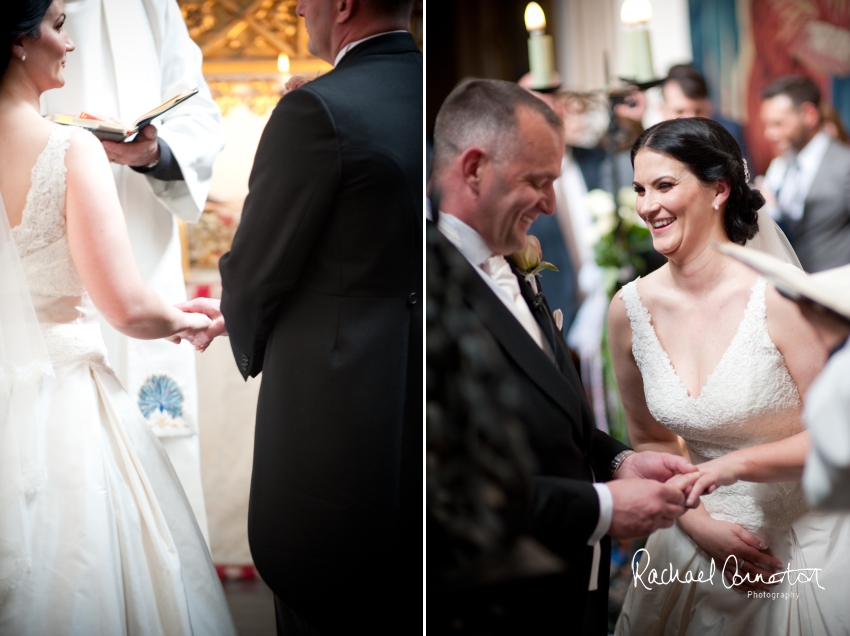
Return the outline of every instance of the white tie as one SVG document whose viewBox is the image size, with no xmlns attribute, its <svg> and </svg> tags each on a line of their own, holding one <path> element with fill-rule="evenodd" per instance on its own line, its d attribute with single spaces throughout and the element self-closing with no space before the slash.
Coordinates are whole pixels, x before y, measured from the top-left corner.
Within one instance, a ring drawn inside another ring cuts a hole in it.
<svg viewBox="0 0 850 636">
<path fill-rule="evenodd" d="M 539 347 L 543 347 L 541 330 L 521 293 L 518 281 L 506 259 L 502 256 L 496 255 L 487 259 L 481 266 L 482 270 L 505 292 L 512 302 L 512 306 L 509 307 L 516 318 L 534 340 Z"/>
<path fill-rule="evenodd" d="M 791 162 L 785 176 L 784 182 L 780 192 L 779 203 L 780 209 L 786 217 L 795 220 L 800 220 L 803 215 L 805 200 L 802 190 L 803 171 L 796 156 Z"/>
</svg>

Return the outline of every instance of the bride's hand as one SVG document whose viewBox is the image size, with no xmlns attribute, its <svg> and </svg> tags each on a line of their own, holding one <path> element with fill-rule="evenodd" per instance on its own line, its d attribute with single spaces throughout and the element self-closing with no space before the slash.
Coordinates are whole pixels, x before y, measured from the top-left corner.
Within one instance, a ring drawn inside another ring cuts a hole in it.
<svg viewBox="0 0 850 636">
<path fill-rule="evenodd" d="M 198 351 L 204 352 L 215 338 L 222 335 L 228 335 L 224 319 L 220 310 L 220 300 L 216 299 L 199 297 L 193 300 L 188 301 L 174 305 L 179 309 L 185 312 L 198 312 L 204 314 L 210 318 L 211 322 L 210 326 L 206 329 L 194 335 L 188 339 Z"/>
<path fill-rule="evenodd" d="M 184 313 L 182 316 L 183 323 L 179 326 L 183 328 L 178 332 L 166 339 L 171 342 L 178 344 L 184 339 L 188 340 L 194 344 L 193 340 L 198 335 L 206 331 L 212 323 L 211 319 L 207 316 L 201 313 Z"/>
<path fill-rule="evenodd" d="M 686 504 L 690 507 L 696 506 L 701 494 L 710 494 L 715 491 L 717 487 L 731 485 L 739 481 L 740 463 L 735 453 L 730 453 L 718 458 L 696 465 L 700 475 L 693 485 L 688 496 Z"/>
<path fill-rule="evenodd" d="M 307 78 L 300 76 L 292 76 L 285 84 L 284 88 L 286 92 L 292 91 L 297 89 L 309 82 Z"/>
<path fill-rule="evenodd" d="M 736 571 L 735 559 L 729 559 L 730 555 L 737 558 L 737 575 L 746 578 L 748 574 L 750 581 L 745 581 L 732 588 L 741 592 L 770 590 L 772 585 L 760 581 L 752 582 L 759 573 L 764 581 L 769 581 L 774 571 L 783 569 L 784 565 L 769 553 L 769 548 L 758 537 L 741 526 L 730 522 L 714 519 L 704 513 L 697 516 L 696 511 L 688 514 L 699 519 L 688 522 L 681 518 L 679 523 L 697 544 L 715 563 L 718 570 L 724 569 L 722 574 L 730 584 Z"/>
</svg>

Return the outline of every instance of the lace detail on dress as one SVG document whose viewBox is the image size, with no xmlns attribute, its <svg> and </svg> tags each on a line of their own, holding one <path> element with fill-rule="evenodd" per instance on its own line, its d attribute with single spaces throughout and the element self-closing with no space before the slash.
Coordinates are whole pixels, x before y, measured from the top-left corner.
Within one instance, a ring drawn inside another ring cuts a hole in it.
<svg viewBox="0 0 850 636">
<path fill-rule="evenodd" d="M 65 214 L 66 173 L 65 154 L 70 142 L 71 127 L 57 125 L 52 132 L 45 147 L 31 170 L 31 185 L 22 214 L 21 223 L 12 230 L 31 293 L 52 296 L 68 296 L 81 295 L 85 291 L 71 259 L 67 241 Z"/>
<path fill-rule="evenodd" d="M 632 329 L 632 351 L 643 378 L 647 406 L 656 421 L 684 439 L 695 463 L 721 456 L 736 449 L 784 439 L 801 431 L 801 401 L 799 392 L 769 334 L 766 317 L 765 293 L 766 281 L 760 277 L 753 286 L 750 299 L 737 332 L 728 348 L 696 398 L 690 396 L 685 385 L 676 373 L 654 330 L 649 312 L 641 303 L 636 280 L 624 286 L 621 294 Z M 800 484 L 796 482 L 765 484 L 741 482 L 701 498 L 712 517 L 735 522 L 753 531 L 763 527 L 785 527 L 805 512 Z"/>
</svg>

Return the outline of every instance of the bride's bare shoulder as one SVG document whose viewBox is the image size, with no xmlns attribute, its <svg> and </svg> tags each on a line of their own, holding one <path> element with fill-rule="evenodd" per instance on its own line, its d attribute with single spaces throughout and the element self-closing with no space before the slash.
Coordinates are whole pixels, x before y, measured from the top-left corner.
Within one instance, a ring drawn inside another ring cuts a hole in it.
<svg viewBox="0 0 850 636">
<path fill-rule="evenodd" d="M 66 155 L 66 165 L 72 177 L 82 171 L 93 170 L 103 170 L 108 168 L 108 160 L 105 152 L 99 140 L 90 132 L 81 128 L 73 127 L 70 134 L 68 149 Z M 53 124 L 57 127 L 61 124 Z"/>
<path fill-rule="evenodd" d="M 766 313 L 769 335 L 776 348 L 784 358 L 785 363 L 801 394 L 804 395 L 810 384 L 824 366 L 828 357 L 827 348 L 814 326 L 804 317 L 797 303 L 782 296 L 772 285 L 768 285 L 765 294 Z"/>
<path fill-rule="evenodd" d="M 71 126 L 69 151 L 71 149 L 85 152 L 94 152 L 98 151 L 105 156 L 101 143 L 94 134 L 89 131 L 79 127 Z M 61 124 L 53 124 L 53 126 L 66 127 Z"/>
<path fill-rule="evenodd" d="M 667 263 L 658 269 L 640 278 L 637 282 L 637 290 L 644 305 L 651 304 L 660 297 L 671 290 L 670 279 L 669 265 Z"/>
<path fill-rule="evenodd" d="M 808 325 L 808 321 L 804 318 L 796 302 L 782 296 L 772 284 L 767 284 L 765 291 L 765 303 L 768 323 L 771 328 L 771 334 L 775 331 L 781 338 L 788 330 L 792 331 Z"/>
</svg>

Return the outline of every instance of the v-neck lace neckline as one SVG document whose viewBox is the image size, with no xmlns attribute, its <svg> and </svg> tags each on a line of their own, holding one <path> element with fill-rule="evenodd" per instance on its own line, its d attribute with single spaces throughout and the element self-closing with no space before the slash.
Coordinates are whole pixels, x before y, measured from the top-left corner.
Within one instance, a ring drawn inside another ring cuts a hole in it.
<svg viewBox="0 0 850 636">
<path fill-rule="evenodd" d="M 637 285 L 639 278 L 634 281 L 635 296 L 638 303 L 645 313 L 646 321 L 653 342 L 675 382 L 682 390 L 686 399 L 695 403 L 699 402 L 711 385 L 713 379 L 723 367 L 737 343 L 741 339 L 744 328 L 753 312 L 754 303 L 758 286 L 766 280 L 759 276 L 750 289 L 750 296 L 741 320 L 732 339 L 712 371 L 708 375 L 704 384 L 700 388 L 699 393 L 695 398 L 691 393 L 688 388 L 675 369 L 669 356 L 661 344 L 652 321 L 651 314 L 642 301 Z"/>
</svg>

